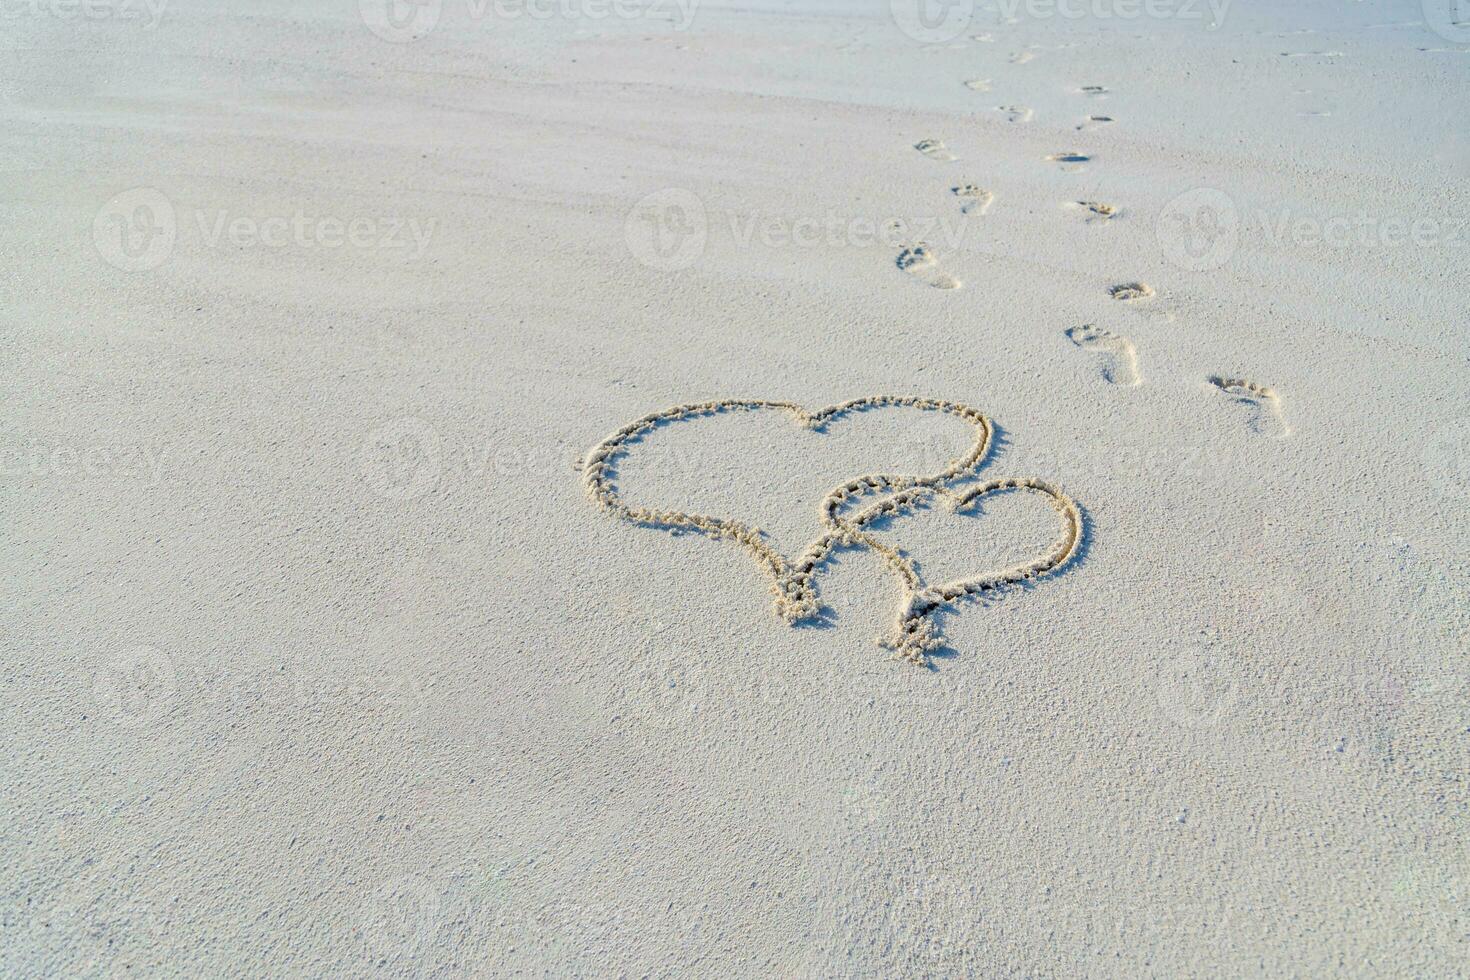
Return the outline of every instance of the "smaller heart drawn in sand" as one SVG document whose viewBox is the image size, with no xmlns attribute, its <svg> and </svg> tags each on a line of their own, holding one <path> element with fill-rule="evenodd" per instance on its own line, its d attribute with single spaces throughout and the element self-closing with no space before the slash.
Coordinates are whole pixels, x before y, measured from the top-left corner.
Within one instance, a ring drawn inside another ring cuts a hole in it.
<svg viewBox="0 0 1470 980">
<path fill-rule="evenodd" d="M 1073 559 L 1082 542 L 1083 520 L 1078 504 L 1056 486 L 1036 478 L 997 479 L 960 490 L 941 487 L 917 487 L 899 492 L 856 513 L 851 519 L 853 526 L 866 529 L 881 519 L 898 517 L 941 502 L 952 514 L 979 513 L 985 498 L 1012 491 L 1028 492 L 1043 496 L 1061 519 L 1063 531 L 1044 554 L 1029 561 L 964 576 L 940 584 L 926 584 L 915 563 L 902 548 L 878 540 L 871 546 L 899 577 L 905 590 L 891 635 L 879 639 L 880 644 L 895 651 L 895 655 L 918 663 L 926 662 L 927 654 L 944 643 L 932 615 L 944 607 L 952 607 L 966 599 L 997 596 L 1006 589 L 1036 580 L 1057 570 Z"/>
</svg>

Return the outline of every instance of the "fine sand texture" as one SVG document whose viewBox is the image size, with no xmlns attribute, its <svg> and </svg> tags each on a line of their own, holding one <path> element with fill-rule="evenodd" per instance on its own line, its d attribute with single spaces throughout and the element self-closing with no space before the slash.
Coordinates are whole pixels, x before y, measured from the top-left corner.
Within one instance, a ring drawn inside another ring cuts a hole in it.
<svg viewBox="0 0 1470 980">
<path fill-rule="evenodd" d="M 0 138 L 5 165 L 0 312 L 5 807 L 0 808 L 0 974 L 7 976 L 712 977 L 1463 976 L 1470 961 L 1470 250 L 1469 29 L 1439 0 L 1059 4 L 804 0 L 524 4 L 181 0 L 169 4 L 11 5 L 0 22 Z"/>
</svg>

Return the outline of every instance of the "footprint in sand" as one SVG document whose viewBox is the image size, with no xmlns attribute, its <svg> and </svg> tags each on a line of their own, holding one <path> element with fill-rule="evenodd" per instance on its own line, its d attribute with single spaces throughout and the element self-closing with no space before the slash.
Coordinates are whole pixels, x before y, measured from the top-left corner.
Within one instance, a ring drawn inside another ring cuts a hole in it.
<svg viewBox="0 0 1470 980">
<path fill-rule="evenodd" d="M 1101 97 L 1106 95 L 1109 91 L 1106 87 L 1099 85 L 1087 85 L 1079 88 L 1078 91 L 1082 94 L 1094 97 Z"/>
<path fill-rule="evenodd" d="M 1124 302 L 1130 302 L 1155 296 L 1155 290 L 1148 284 L 1141 282 L 1130 282 L 1109 287 L 1109 293 L 1112 298 Z"/>
<path fill-rule="evenodd" d="M 1034 114 L 1031 108 L 1023 106 L 997 106 L 996 110 L 1006 115 L 1007 121 L 1013 123 L 1024 123 L 1028 122 L 1032 119 Z"/>
<path fill-rule="evenodd" d="M 1243 379 L 1212 376 L 1208 379 L 1211 385 L 1228 395 L 1234 400 L 1251 408 L 1247 425 L 1252 432 L 1277 439 L 1283 439 L 1290 434 L 1290 429 L 1286 422 L 1279 395 L 1269 387 Z"/>
<path fill-rule="evenodd" d="M 942 140 L 932 139 L 925 139 L 914 144 L 914 148 L 927 157 L 934 160 L 947 162 L 957 160 L 956 156 L 949 151 Z"/>
<path fill-rule="evenodd" d="M 928 245 L 922 242 L 904 249 L 896 259 L 897 267 L 917 280 L 935 288 L 948 290 L 957 289 L 962 285 L 961 281 L 942 272 L 939 268 L 937 257 Z"/>
<path fill-rule="evenodd" d="M 1066 334 L 1073 344 L 1082 349 L 1101 355 L 1101 375 L 1108 383 L 1131 387 L 1139 385 L 1141 381 L 1135 346 L 1127 337 L 1088 324 L 1067 329 Z"/>
<path fill-rule="evenodd" d="M 963 201 L 961 210 L 963 214 L 973 214 L 984 215 L 995 198 L 992 192 L 972 184 L 966 184 L 953 187 L 951 192 Z"/>
<path fill-rule="evenodd" d="M 1033 60 L 1036 56 L 1036 52 L 1029 50 L 1012 53 L 1008 61 L 1013 64 L 1025 64 Z"/>
<path fill-rule="evenodd" d="M 990 90 L 991 83 L 991 79 L 970 79 L 964 81 L 964 85 L 971 90 L 979 92 L 986 92 Z"/>
<path fill-rule="evenodd" d="M 1119 214 L 1119 209 L 1115 206 L 1104 202 L 1092 201 L 1077 201 L 1072 206 L 1083 210 L 1085 222 L 1092 223 L 1110 220 Z"/>
<path fill-rule="evenodd" d="M 1092 129 L 1110 124 L 1115 121 L 1112 117 L 1104 115 L 1090 115 L 1075 127 L 1076 130 L 1083 131 Z"/>
<path fill-rule="evenodd" d="M 1091 156 L 1074 151 L 1063 151 L 1048 155 L 1045 159 L 1050 162 L 1055 162 L 1062 166 L 1063 171 L 1071 173 L 1079 172 L 1085 169 L 1085 164 L 1091 160 Z"/>
</svg>

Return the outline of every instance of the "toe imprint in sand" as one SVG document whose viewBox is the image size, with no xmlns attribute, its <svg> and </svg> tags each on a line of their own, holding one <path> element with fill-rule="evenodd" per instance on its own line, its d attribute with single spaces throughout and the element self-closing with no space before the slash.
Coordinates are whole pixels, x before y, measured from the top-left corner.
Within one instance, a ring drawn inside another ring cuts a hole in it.
<svg viewBox="0 0 1470 980">
<path fill-rule="evenodd" d="M 938 266 L 938 260 L 932 249 L 925 243 L 918 243 L 903 250 L 896 259 L 896 267 L 922 282 L 935 288 L 948 290 L 960 288 L 962 281 L 942 272 Z"/>
<path fill-rule="evenodd" d="M 1090 201 L 1077 201 L 1073 206 L 1084 210 L 1084 220 L 1088 223 L 1107 221 L 1118 215 L 1119 209 L 1112 205 L 1104 202 Z"/>
<path fill-rule="evenodd" d="M 1078 131 L 1084 131 L 1110 124 L 1115 121 L 1112 117 L 1104 115 L 1090 115 L 1075 127 Z"/>
<path fill-rule="evenodd" d="M 914 148 L 927 157 L 939 161 L 953 161 L 958 158 L 947 149 L 942 140 L 932 139 L 925 139 L 914 144 Z"/>
<path fill-rule="evenodd" d="M 1066 334 L 1073 344 L 1082 349 L 1101 355 L 1101 375 L 1108 383 L 1131 387 L 1139 385 L 1142 380 L 1139 370 L 1135 345 L 1126 337 L 1089 324 L 1067 329 Z"/>
<path fill-rule="evenodd" d="M 1008 122 L 1015 123 L 1025 123 L 1031 121 L 1034 114 L 1031 108 L 1024 106 L 997 106 L 995 109 L 1005 115 Z"/>
<path fill-rule="evenodd" d="M 991 79 L 970 79 L 962 83 L 969 89 L 979 92 L 985 92 L 990 90 Z"/>
<path fill-rule="evenodd" d="M 993 201 L 993 194 L 989 191 L 972 184 L 967 184 L 952 187 L 952 193 L 963 200 L 962 213 L 984 215 Z"/>
<path fill-rule="evenodd" d="M 1142 282 L 1130 282 L 1109 287 L 1109 293 L 1112 298 L 1125 302 L 1132 302 L 1137 300 L 1151 297 L 1155 295 L 1155 290 L 1147 284 Z"/>
<path fill-rule="evenodd" d="M 1213 376 L 1209 378 L 1210 384 L 1250 409 L 1247 423 L 1250 431 L 1275 439 L 1283 439 L 1291 433 L 1286 421 L 1279 396 L 1272 388 L 1244 379 Z"/>
</svg>

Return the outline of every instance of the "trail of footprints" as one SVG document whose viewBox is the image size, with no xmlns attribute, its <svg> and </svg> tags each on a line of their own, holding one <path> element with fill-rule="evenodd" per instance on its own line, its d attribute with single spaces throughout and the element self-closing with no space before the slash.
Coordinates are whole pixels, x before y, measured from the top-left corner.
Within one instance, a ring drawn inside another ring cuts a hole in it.
<svg viewBox="0 0 1470 980">
<path fill-rule="evenodd" d="M 1090 323 L 1066 329 L 1065 336 L 1074 346 L 1097 359 L 1102 378 L 1109 384 L 1135 388 L 1143 383 L 1136 346 L 1128 337 Z M 1246 379 L 1210 377 L 1211 386 L 1245 407 L 1248 430 L 1280 440 L 1290 434 L 1279 395 L 1271 388 Z M 961 287 L 961 280 L 941 269 L 938 257 L 930 245 L 920 242 L 903 249 L 896 259 L 896 267 L 916 280 L 935 288 L 951 290 Z M 985 215 L 996 198 L 993 192 L 971 183 L 951 186 L 951 193 L 961 201 L 962 214 Z M 1144 307 L 1157 294 L 1154 288 L 1143 281 L 1113 284 L 1107 291 L 1112 299 L 1129 307 Z M 1121 215 L 1119 206 L 1098 200 L 1076 200 L 1066 206 L 1080 212 L 1085 224 L 1107 224 Z M 1073 173 L 1092 161 L 1092 154 L 1066 149 L 1049 155 L 1045 159 Z M 931 159 L 949 162 L 958 159 L 940 139 L 923 139 L 914 148 Z M 1034 118 L 1033 109 L 1022 105 L 1001 105 L 994 107 L 1011 123 L 1028 123 Z M 1112 115 L 1090 114 L 1074 127 L 1081 132 L 1116 122 Z M 1104 100 L 1111 92 L 1105 85 L 1087 84 L 1074 90 L 1081 96 Z M 963 85 L 977 92 L 989 92 L 993 79 L 966 79 Z M 1035 56 L 1031 49 L 1012 56 L 1012 64 L 1023 64 Z M 1172 313 L 1161 314 L 1172 321 Z"/>
<path fill-rule="evenodd" d="M 1126 335 L 1092 324 L 1069 327 L 1064 334 L 1075 347 L 1096 358 L 1103 381 L 1121 387 L 1137 387 L 1143 383 L 1136 346 Z M 1279 396 L 1272 388 L 1246 379 L 1210 377 L 1211 386 L 1245 407 L 1248 430 L 1280 440 L 1290 434 Z M 898 268 L 913 278 L 935 288 L 953 290 L 962 285 L 959 279 L 941 269 L 939 259 L 930 246 L 921 241 L 902 250 L 895 261 Z M 1107 289 L 1110 298 L 1128 307 L 1146 310 L 1157 291 L 1143 281 L 1120 282 Z M 951 186 L 951 193 L 961 201 L 962 214 L 985 215 L 996 198 L 993 192 L 971 183 Z M 1089 224 L 1108 224 L 1122 214 L 1118 205 L 1098 200 L 1077 200 L 1066 203 Z M 1071 173 L 1093 161 L 1091 153 L 1063 149 L 1044 158 Z M 932 159 L 950 161 L 957 159 L 939 139 L 925 139 L 914 145 L 917 150 Z M 994 107 L 1011 123 L 1028 123 L 1034 118 L 1033 109 L 1022 105 L 1001 105 Z M 1115 123 L 1111 115 L 1089 114 L 1074 129 L 1084 131 Z M 1075 92 L 1090 99 L 1106 99 L 1111 92 L 1105 85 L 1089 84 L 1076 87 Z M 963 84 L 976 92 L 990 91 L 993 79 L 967 79 Z M 1035 55 L 1030 48 L 1011 57 L 1013 64 L 1023 64 Z M 1171 313 L 1155 309 L 1154 313 L 1172 321 Z"/>
</svg>

